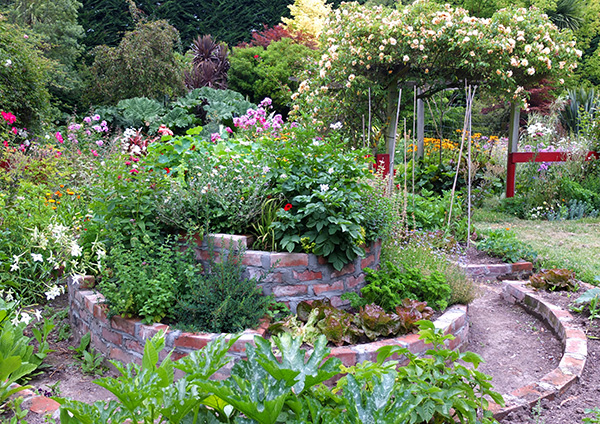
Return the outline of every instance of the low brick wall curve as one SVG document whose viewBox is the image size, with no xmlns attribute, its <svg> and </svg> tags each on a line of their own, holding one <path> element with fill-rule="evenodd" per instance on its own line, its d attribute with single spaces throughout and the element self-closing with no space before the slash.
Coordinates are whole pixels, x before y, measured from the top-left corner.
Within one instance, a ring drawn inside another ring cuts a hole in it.
<svg viewBox="0 0 600 424">
<path fill-rule="evenodd" d="M 152 325 L 143 324 L 140 319 L 115 316 L 108 320 L 106 313 L 106 308 L 103 304 L 104 296 L 89 289 L 92 278 L 79 276 L 68 279 L 68 292 L 72 330 L 77 340 L 87 332 L 91 332 L 91 346 L 105 355 L 105 357 L 125 363 L 132 362 L 140 363 L 145 342 L 161 330 L 166 331 L 166 348 L 161 354 L 163 359 L 168 350 L 173 350 L 173 359 L 178 359 L 195 350 L 201 349 L 219 334 L 190 333 L 170 329 L 167 325 L 156 323 Z M 331 348 L 331 356 L 339 357 L 344 365 L 349 366 L 367 360 L 376 361 L 377 349 L 386 345 L 401 345 L 416 354 L 423 354 L 430 346 L 426 346 L 417 334 L 409 334 L 394 339 L 390 339 L 359 345 L 337 347 Z M 456 305 L 447 309 L 445 313 L 434 322 L 437 328 L 442 329 L 445 334 L 453 334 L 456 338 L 445 342 L 450 349 L 462 349 L 468 345 L 469 326 L 467 319 L 467 306 Z M 236 360 L 244 358 L 246 343 L 254 344 L 254 336 L 264 334 L 266 325 L 255 329 L 246 330 L 228 353 Z M 229 369 L 222 369 L 216 378 L 226 378 L 229 374 Z"/>
</svg>

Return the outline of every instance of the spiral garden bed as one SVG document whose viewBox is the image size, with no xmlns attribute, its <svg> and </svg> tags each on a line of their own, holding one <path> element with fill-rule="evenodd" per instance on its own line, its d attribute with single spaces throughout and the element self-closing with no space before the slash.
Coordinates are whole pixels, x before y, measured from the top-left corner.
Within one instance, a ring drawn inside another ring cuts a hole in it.
<svg viewBox="0 0 600 424">
<path fill-rule="evenodd" d="M 166 350 L 173 350 L 173 358 L 178 359 L 204 346 L 219 335 L 211 333 L 189 333 L 171 329 L 166 325 L 158 323 L 151 325 L 143 324 L 140 319 L 117 316 L 108 319 L 102 295 L 92 290 L 94 282 L 92 277 L 77 276 L 68 280 L 68 287 L 71 325 L 76 338 L 91 332 L 91 345 L 107 357 L 126 363 L 141 361 L 145 341 L 163 329 L 166 333 Z M 262 288 L 265 295 L 273 295 L 276 300 L 287 303 L 293 312 L 300 301 L 306 300 L 329 299 L 334 306 L 345 306 L 340 297 L 343 293 L 360 289 L 364 284 L 364 267 L 378 267 L 381 244 L 377 243 L 367 248 L 365 257 L 357 259 L 338 272 L 321 258 L 311 254 L 293 253 L 277 253 L 247 250 L 242 263 L 246 266 L 247 277 L 251 277 L 272 269 Z M 415 354 L 423 353 L 427 348 L 416 334 L 408 334 L 401 337 L 357 345 L 332 348 L 331 355 L 340 358 L 345 366 L 350 366 L 366 360 L 375 361 L 379 347 L 392 344 L 405 347 Z M 450 308 L 434 322 L 437 328 L 454 335 L 456 339 L 447 341 L 448 348 L 454 349 L 466 346 L 468 342 L 467 306 L 456 305 Z M 263 322 L 258 329 L 247 329 L 228 353 L 237 360 L 245 357 L 245 343 L 254 343 L 254 337 L 265 335 L 267 323 Z M 224 250 L 248 244 L 248 239 L 242 236 L 213 235 L 212 239 L 214 252 L 218 256 Z M 205 265 L 210 258 L 206 240 L 196 249 L 199 262 Z M 226 368 L 217 377 L 225 378 L 230 372 Z"/>
</svg>

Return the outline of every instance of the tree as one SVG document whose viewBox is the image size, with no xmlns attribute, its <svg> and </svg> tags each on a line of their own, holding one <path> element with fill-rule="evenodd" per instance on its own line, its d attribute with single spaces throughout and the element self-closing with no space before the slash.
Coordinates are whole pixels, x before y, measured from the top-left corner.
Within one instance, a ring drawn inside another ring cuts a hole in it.
<svg viewBox="0 0 600 424">
<path fill-rule="evenodd" d="M 320 36 L 325 20 L 332 10 L 331 5 L 325 3 L 325 0 L 295 0 L 294 4 L 287 6 L 290 10 L 291 18 L 282 17 L 282 21 L 286 25 L 286 29 L 312 36 L 316 39 Z"/>
<path fill-rule="evenodd" d="M 227 75 L 230 65 L 228 58 L 229 50 L 227 46 L 223 43 L 216 43 L 209 34 L 204 36 L 198 36 L 192 45 L 191 51 L 193 55 L 192 64 L 192 71 L 184 73 L 186 87 L 191 90 L 196 88 L 207 87 L 218 89 L 227 89 Z"/>
<path fill-rule="evenodd" d="M 37 43 L 23 31 L 20 27 L 6 23 L 0 13 L 0 110 L 16 115 L 19 126 L 31 129 L 39 126 L 42 120 L 50 118 L 50 96 L 47 86 L 49 78 L 49 70 L 53 66 L 53 62 L 44 57 Z"/>
<path fill-rule="evenodd" d="M 297 89 L 299 85 L 299 78 L 306 67 L 312 62 L 316 62 L 318 51 L 312 49 L 289 38 L 284 38 L 278 41 L 271 42 L 266 48 L 260 47 L 252 47 L 246 48 L 234 47 L 231 59 L 231 68 L 229 72 L 229 88 L 248 96 L 251 102 L 258 103 L 266 97 L 272 98 L 273 108 L 279 113 L 286 115 L 290 110 L 292 101 L 291 96 Z"/>
<path fill-rule="evenodd" d="M 93 50 L 94 61 L 89 70 L 91 79 L 88 91 L 90 101 L 102 104 L 116 104 L 119 100 L 136 97 L 161 98 L 166 95 L 171 96 L 179 94 L 183 91 L 183 78 L 182 67 L 177 59 L 175 49 L 179 41 L 177 30 L 163 20 L 149 22 L 139 21 L 136 25 L 134 30 L 127 32 L 117 47 L 99 46 Z"/>
<path fill-rule="evenodd" d="M 571 31 L 559 31 L 539 9 L 506 9 L 498 11 L 489 19 L 470 17 L 466 10 L 428 3 L 418 2 L 398 10 L 381 7 L 370 8 L 351 3 L 344 4 L 331 15 L 321 37 L 321 59 L 315 77 L 306 79 L 299 87 L 299 100 L 308 106 L 315 124 L 323 127 L 340 120 L 356 139 L 361 132 L 361 116 L 367 115 L 369 88 L 375 105 L 372 110 L 384 110 L 384 114 L 377 117 L 376 125 L 387 128 L 387 142 L 392 138 L 395 125 L 395 113 L 399 84 L 409 81 L 424 89 L 423 98 L 450 87 L 464 88 L 465 83 L 475 84 L 511 102 L 525 102 L 525 88 L 545 77 L 561 84 L 576 67 L 581 52 L 576 49 Z"/>
</svg>

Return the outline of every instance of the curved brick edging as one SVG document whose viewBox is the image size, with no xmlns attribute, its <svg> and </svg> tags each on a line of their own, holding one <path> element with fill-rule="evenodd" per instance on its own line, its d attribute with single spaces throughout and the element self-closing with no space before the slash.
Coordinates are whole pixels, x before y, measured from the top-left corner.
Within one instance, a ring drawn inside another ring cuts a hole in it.
<svg viewBox="0 0 600 424">
<path fill-rule="evenodd" d="M 188 333 L 177 330 L 170 330 L 167 325 L 161 324 L 145 325 L 138 319 L 128 319 L 118 316 L 108 320 L 102 300 L 103 296 L 88 289 L 90 280 L 81 276 L 68 278 L 68 291 L 70 310 L 70 319 L 73 333 L 77 339 L 87 332 L 91 332 L 91 346 L 104 354 L 107 358 L 126 363 L 131 362 L 141 363 L 142 354 L 145 342 L 161 330 L 166 330 L 165 350 L 161 352 L 161 359 L 165 357 L 168 350 L 173 350 L 172 358 L 177 360 L 193 351 L 205 347 L 209 341 L 214 340 L 219 334 L 195 333 Z M 375 361 L 378 348 L 391 344 L 405 347 L 415 354 L 422 354 L 428 349 L 416 333 L 400 337 L 361 345 L 337 347 L 331 349 L 331 355 L 340 358 L 345 366 L 350 366 L 365 360 Z M 467 307 L 462 305 L 452 306 L 439 318 L 434 322 L 435 326 L 443 330 L 445 334 L 453 334 L 456 338 L 445 342 L 450 349 L 463 349 L 468 343 L 469 326 L 467 319 Z M 235 342 L 229 354 L 235 360 L 229 363 L 229 368 L 220 370 L 216 378 L 228 378 L 230 368 L 236 360 L 244 358 L 246 343 L 254 344 L 254 336 L 264 335 L 265 327 L 254 330 L 245 330 L 239 340 Z M 405 361 L 407 358 L 398 358 Z"/>
<path fill-rule="evenodd" d="M 530 262 L 517 262 L 510 264 L 464 264 L 460 263 L 458 264 L 467 274 L 473 278 L 497 279 L 500 277 L 507 276 L 522 278 L 527 274 L 531 274 L 534 265 Z"/>
<path fill-rule="evenodd" d="M 551 327 L 563 344 L 564 348 L 563 356 L 558 367 L 547 374 L 538 382 L 527 385 L 515 390 L 509 394 L 504 396 L 506 407 L 502 407 L 491 402 L 490 407 L 496 419 L 500 420 L 510 413 L 524 407 L 529 408 L 534 406 L 539 400 L 547 398 L 551 400 L 556 396 L 562 394 L 570 387 L 578 381 L 582 374 L 587 358 L 587 339 L 585 333 L 573 324 L 571 314 L 561 308 L 546 302 L 535 295 L 535 291 L 529 287 L 525 287 L 526 281 L 509 281 L 504 283 L 503 298 L 509 302 L 519 304 L 531 313 L 538 316 Z"/>
<path fill-rule="evenodd" d="M 254 278 L 264 274 L 268 274 L 263 283 L 259 285 L 265 295 L 271 295 L 278 301 L 286 303 L 294 313 L 298 304 L 304 300 L 329 299 L 334 307 L 350 305 L 348 301 L 341 300 L 340 296 L 345 292 L 358 290 L 364 286 L 365 282 L 364 268 L 369 267 L 374 269 L 379 266 L 381 247 L 381 240 L 378 241 L 365 248 L 365 256 L 356 258 L 353 262 L 347 264 L 339 271 L 335 270 L 324 258 L 313 254 L 299 253 L 288 253 L 246 250 L 242 262 L 246 268 L 242 277 L 249 278 Z M 210 234 L 203 241 L 196 236 L 196 256 L 201 265 L 206 268 L 210 257 L 210 253 L 207 241 L 210 240 L 217 261 L 224 250 L 237 249 L 240 244 L 245 248 L 251 245 L 249 237 L 245 236 L 221 234 Z"/>
</svg>

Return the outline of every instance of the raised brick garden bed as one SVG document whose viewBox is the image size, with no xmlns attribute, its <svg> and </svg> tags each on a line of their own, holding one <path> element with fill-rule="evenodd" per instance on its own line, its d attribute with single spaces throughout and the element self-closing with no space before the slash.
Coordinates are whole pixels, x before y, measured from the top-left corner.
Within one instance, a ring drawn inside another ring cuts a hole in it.
<svg viewBox="0 0 600 424">
<path fill-rule="evenodd" d="M 533 264 L 530 262 L 516 262 L 518 263 L 506 264 L 458 264 L 467 274 L 476 279 L 503 279 L 503 277 L 508 277 L 513 279 L 517 278 L 520 279 L 531 275 L 533 268 Z"/>
<path fill-rule="evenodd" d="M 146 341 L 161 330 L 166 330 L 166 350 L 162 352 L 164 356 L 167 350 L 173 350 L 173 358 L 178 359 L 195 350 L 200 349 L 219 335 L 215 334 L 188 333 L 177 330 L 170 330 L 168 326 L 161 324 L 145 325 L 138 319 L 128 319 L 117 316 L 109 320 L 106 315 L 102 296 L 88 289 L 89 280 L 82 277 L 75 277 L 68 280 L 70 316 L 73 333 L 77 338 L 88 332 L 91 333 L 91 346 L 103 353 L 106 357 L 126 363 L 133 362 L 141 363 L 143 348 Z M 400 337 L 366 344 L 332 348 L 331 355 L 340 358 L 345 366 L 350 366 L 365 360 L 375 361 L 377 355 L 376 350 L 383 346 L 393 344 L 405 347 L 415 354 L 423 353 L 427 348 L 415 333 Z M 443 329 L 446 334 L 451 333 L 457 338 L 446 343 L 450 349 L 464 348 L 468 342 L 467 306 L 456 305 L 448 309 L 435 323 L 436 327 Z M 264 327 L 254 330 L 246 330 L 241 337 L 233 346 L 229 354 L 237 360 L 244 358 L 246 343 L 253 343 L 255 335 L 263 335 L 265 331 Z M 229 370 L 224 368 L 217 377 L 224 378 L 228 376 Z"/>
<path fill-rule="evenodd" d="M 287 304 L 293 312 L 300 301 L 328 298 L 335 307 L 343 306 L 348 304 L 340 299 L 341 294 L 350 291 L 357 291 L 364 286 L 365 277 L 364 268 L 369 267 L 375 269 L 379 266 L 381 247 L 381 240 L 365 249 L 365 257 L 359 257 L 339 271 L 335 270 L 325 259 L 312 254 L 298 253 L 284 253 L 247 250 L 242 262 L 246 266 L 245 277 L 254 277 L 271 271 L 262 287 L 264 295 L 273 295 L 276 300 Z M 224 249 L 236 248 L 241 244 L 245 247 L 249 246 L 249 238 L 245 236 L 215 234 L 209 236 L 214 247 L 214 252 L 217 258 Z M 198 241 L 197 254 L 198 260 L 205 267 L 208 263 L 209 257 L 208 240 Z"/>
</svg>

